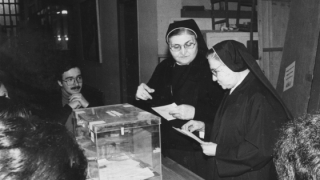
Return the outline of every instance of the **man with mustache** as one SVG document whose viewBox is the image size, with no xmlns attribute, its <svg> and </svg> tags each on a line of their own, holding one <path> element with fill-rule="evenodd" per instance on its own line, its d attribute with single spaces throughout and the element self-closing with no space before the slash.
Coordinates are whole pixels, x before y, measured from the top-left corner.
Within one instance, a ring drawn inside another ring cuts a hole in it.
<svg viewBox="0 0 320 180">
<path fill-rule="evenodd" d="M 82 85 L 82 78 L 80 69 L 76 66 L 72 67 L 67 67 L 67 70 L 63 72 L 60 80 L 56 80 L 61 88 L 62 96 L 62 104 L 63 106 L 68 105 L 73 109 L 77 109 L 81 107 L 86 108 L 84 107 L 88 107 L 89 103 L 81 93 Z"/>
<path fill-rule="evenodd" d="M 80 69 L 72 59 L 66 57 L 57 64 L 59 66 L 55 70 L 55 80 L 58 84 L 57 89 L 50 93 L 46 93 L 45 97 L 41 96 L 42 100 L 39 109 L 32 109 L 32 114 L 38 116 L 42 119 L 52 122 L 58 123 L 66 126 L 67 129 L 73 133 L 74 129 L 72 114 L 73 109 L 85 108 L 88 107 L 91 101 L 90 106 L 95 106 L 93 98 L 88 101 L 83 94 L 82 90 L 83 86 L 83 82 Z M 87 95 L 86 97 L 89 97 L 89 93 Z"/>
<path fill-rule="evenodd" d="M 59 123 L 64 124 L 66 125 L 67 129 L 73 132 L 73 128 L 72 119 L 70 116 L 72 112 L 73 109 L 85 108 L 89 106 L 89 102 L 87 100 L 83 95 L 81 92 L 83 84 L 83 82 L 80 69 L 75 63 L 71 62 L 66 62 L 60 68 L 57 74 L 57 82 L 61 89 L 61 101 L 60 103 L 63 108 L 60 111 L 58 117 L 60 119 L 55 118 Z"/>
</svg>

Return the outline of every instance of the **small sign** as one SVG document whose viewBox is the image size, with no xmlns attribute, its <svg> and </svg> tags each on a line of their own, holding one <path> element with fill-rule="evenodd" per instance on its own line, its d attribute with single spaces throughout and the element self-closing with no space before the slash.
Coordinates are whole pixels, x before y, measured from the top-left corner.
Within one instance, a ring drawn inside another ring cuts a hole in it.
<svg viewBox="0 0 320 180">
<path fill-rule="evenodd" d="M 285 71 L 284 82 L 284 90 L 282 91 L 285 91 L 291 88 L 292 87 L 293 87 L 294 82 L 295 66 L 295 62 L 294 62 L 288 66 Z"/>
</svg>

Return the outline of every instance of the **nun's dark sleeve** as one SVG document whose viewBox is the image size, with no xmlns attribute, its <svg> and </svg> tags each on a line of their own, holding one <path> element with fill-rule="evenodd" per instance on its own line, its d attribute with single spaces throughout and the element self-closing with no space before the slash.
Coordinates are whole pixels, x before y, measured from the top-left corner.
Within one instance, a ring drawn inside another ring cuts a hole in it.
<svg viewBox="0 0 320 180">
<path fill-rule="evenodd" d="M 259 170 L 272 160 L 274 146 L 278 137 L 278 130 L 280 127 L 282 122 L 286 121 L 286 116 L 284 112 L 279 111 L 279 108 L 273 106 L 267 101 L 271 101 L 263 96 L 256 97 L 252 103 L 251 108 L 246 108 L 241 112 L 235 112 L 235 117 L 243 120 L 240 128 L 246 128 L 246 133 L 242 142 L 231 147 L 224 144 L 218 144 L 216 152 L 216 164 L 220 177 L 233 176 L 237 176 L 247 172 Z M 239 106 L 243 105 L 240 102 Z"/>
<path fill-rule="evenodd" d="M 198 96 L 197 103 L 195 106 L 195 113 L 194 120 L 198 120 L 201 121 L 205 123 L 205 140 L 209 140 L 211 132 L 211 129 L 213 125 L 215 115 L 219 107 L 225 92 L 217 83 L 212 81 L 211 74 L 211 73 L 208 69 L 208 72 L 201 83 L 198 88 Z"/>
<path fill-rule="evenodd" d="M 161 77 L 162 78 L 164 71 L 166 71 L 166 69 L 167 65 L 166 65 L 168 60 L 167 59 L 165 60 L 156 66 L 156 67 L 152 75 L 147 84 L 149 87 L 153 88 L 157 88 L 161 82 L 160 81 Z"/>
<path fill-rule="evenodd" d="M 150 79 L 147 84 L 149 87 L 155 90 L 154 92 L 149 94 L 152 96 L 152 100 L 145 101 L 150 104 L 149 105 L 150 107 L 155 106 L 160 106 L 169 104 L 173 103 L 170 84 L 171 80 L 171 75 L 167 73 L 171 73 L 172 69 L 171 67 L 172 65 L 172 61 L 171 63 L 170 59 L 165 59 L 159 64 L 158 64 L 153 73 Z"/>
<path fill-rule="evenodd" d="M 155 112 L 150 108 L 153 106 L 157 106 L 158 104 L 154 103 L 158 101 L 159 97 L 165 96 L 163 94 L 163 88 L 164 84 L 163 79 L 162 77 L 166 70 L 166 59 L 159 64 L 156 67 L 152 75 L 147 84 L 149 87 L 155 90 L 153 93 L 150 93 L 153 99 L 151 100 L 136 100 L 134 101 L 134 105 L 140 108 L 150 112 Z M 165 104 L 160 104 L 163 105 Z"/>
<path fill-rule="evenodd" d="M 219 106 L 224 95 L 224 92 L 218 84 L 212 81 L 210 76 L 206 81 L 203 81 L 199 88 L 198 99 L 197 103 L 195 106 L 195 110 L 196 108 L 194 119 L 197 120 L 205 120 L 209 119 L 213 122 L 214 116 Z"/>
</svg>

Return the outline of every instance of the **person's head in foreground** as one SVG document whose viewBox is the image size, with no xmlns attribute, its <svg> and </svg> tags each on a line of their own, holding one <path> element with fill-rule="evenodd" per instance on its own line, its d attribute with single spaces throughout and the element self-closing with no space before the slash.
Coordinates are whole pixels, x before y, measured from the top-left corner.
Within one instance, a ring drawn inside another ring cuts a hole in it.
<svg viewBox="0 0 320 180">
<path fill-rule="evenodd" d="M 193 19 L 188 19 L 190 20 L 186 20 L 174 22 L 169 25 L 166 35 L 166 41 L 169 47 L 170 52 L 172 56 L 175 60 L 178 65 L 187 65 L 191 63 L 196 57 L 198 53 L 198 52 L 203 54 L 204 55 L 208 48 L 207 47 L 203 37 L 199 28 L 196 23 Z"/>
<path fill-rule="evenodd" d="M 0 101 L 0 121 L 1 119 L 16 118 L 14 117 L 28 118 L 30 117 L 32 113 L 31 112 L 23 103 L 13 100 L 6 98 L 5 98 Z"/>
<path fill-rule="evenodd" d="M 84 180 L 86 176 L 87 161 L 82 151 L 63 125 L 45 122 L 35 118 L 10 117 L 0 119 L 0 179 L 5 180 Z"/>
<path fill-rule="evenodd" d="M 279 178 L 281 180 L 315 180 L 320 179 L 320 114 L 309 114 L 304 117 L 299 118 L 292 122 L 287 123 L 283 128 L 282 133 L 278 142 L 275 149 L 275 158 L 274 160 Z"/>
</svg>

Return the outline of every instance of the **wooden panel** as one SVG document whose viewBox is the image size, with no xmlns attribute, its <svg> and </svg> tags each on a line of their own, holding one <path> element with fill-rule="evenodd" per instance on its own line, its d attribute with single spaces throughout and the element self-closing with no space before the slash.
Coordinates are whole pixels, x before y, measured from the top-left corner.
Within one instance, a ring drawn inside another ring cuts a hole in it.
<svg viewBox="0 0 320 180">
<path fill-rule="evenodd" d="M 213 48 L 211 47 L 218 43 L 225 40 L 235 40 L 240 42 L 247 46 L 247 41 L 251 40 L 250 39 L 250 33 L 248 32 L 240 32 L 234 31 L 236 32 L 230 31 L 213 31 L 209 32 L 204 33 L 204 37 L 207 44 L 208 48 Z M 258 33 L 254 32 L 253 35 L 253 40 L 258 40 Z"/>
<path fill-rule="evenodd" d="M 197 11 L 188 11 L 181 9 L 181 17 L 185 17 L 200 18 L 210 18 L 212 17 L 211 10 Z M 223 10 L 214 10 L 213 13 L 216 18 L 225 18 L 225 11 Z M 240 19 L 250 19 L 251 17 L 251 11 L 241 11 L 240 15 Z M 228 11 L 229 18 L 237 18 L 237 11 L 231 10 Z"/>
<path fill-rule="evenodd" d="M 282 55 L 282 51 L 285 38 L 285 34 L 287 29 L 287 25 L 289 16 L 290 6 L 290 1 L 280 2 L 275 1 L 271 1 L 259 0 L 258 3 L 258 10 L 259 14 L 258 15 L 259 49 L 259 53 L 261 56 L 261 67 L 264 72 L 266 76 L 270 81 L 273 86 L 276 87 L 281 61 Z"/>
<path fill-rule="evenodd" d="M 313 77 L 311 90 L 310 94 L 310 98 L 307 112 L 310 113 L 319 113 L 320 109 L 320 49 L 319 42 L 320 38 L 319 37 L 317 51 L 315 62 Z"/>
<path fill-rule="evenodd" d="M 278 82 L 277 85 L 277 90 L 295 117 L 299 117 L 307 112 L 307 108 L 310 96 L 311 82 L 318 43 L 320 19 L 320 0 L 308 0 L 308 4 L 303 0 L 295 0 L 291 2 L 291 6 L 287 31 L 284 47 Z M 293 87 L 285 91 L 284 90 L 284 82 L 285 70 L 291 63 L 295 62 L 295 70 Z"/>
<path fill-rule="evenodd" d="M 271 27 L 271 16 L 270 18 L 271 3 L 260 0 L 257 1 L 258 7 L 257 5 L 258 19 L 258 32 L 259 40 L 258 42 L 260 59 L 261 59 L 260 64 L 260 66 L 262 70 L 265 74 L 268 79 L 269 79 L 269 53 L 263 53 L 263 48 L 269 48 L 270 46 L 270 42 L 269 38 L 270 36 L 270 32 L 269 27 Z"/>
</svg>

